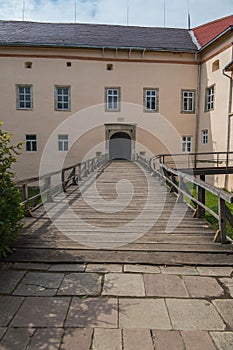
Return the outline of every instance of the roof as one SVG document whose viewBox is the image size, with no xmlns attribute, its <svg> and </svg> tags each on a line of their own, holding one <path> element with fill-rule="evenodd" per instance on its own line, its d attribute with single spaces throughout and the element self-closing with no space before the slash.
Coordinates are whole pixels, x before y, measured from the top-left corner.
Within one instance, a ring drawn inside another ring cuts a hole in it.
<svg viewBox="0 0 233 350">
<path fill-rule="evenodd" d="M 194 28 L 193 31 L 197 39 L 199 44 L 203 47 L 204 46 L 210 42 L 215 38 L 222 33 L 233 24 L 233 15 L 230 16 L 226 17 L 225 17 Z"/>
<path fill-rule="evenodd" d="M 0 21 L 0 46 L 8 46 L 36 46 L 59 47 L 84 47 L 95 48 L 99 47 L 112 48 L 133 48 L 144 49 L 193 52 L 197 51 L 197 47 L 194 43 L 187 29 L 164 28 L 109 25 L 90 24 L 52 23 L 24 22 L 20 21 Z"/>
</svg>

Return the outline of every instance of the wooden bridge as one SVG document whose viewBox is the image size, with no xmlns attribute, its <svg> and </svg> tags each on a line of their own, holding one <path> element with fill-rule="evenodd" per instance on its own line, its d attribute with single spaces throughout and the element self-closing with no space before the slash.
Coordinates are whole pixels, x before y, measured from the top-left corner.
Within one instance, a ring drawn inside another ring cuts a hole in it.
<svg viewBox="0 0 233 350">
<path fill-rule="evenodd" d="M 145 158 L 138 156 L 138 162 L 114 161 L 108 162 L 104 159 L 87 163 L 83 167 L 79 165 L 69 168 L 70 174 L 66 179 L 65 174 L 66 168 L 62 173 L 62 183 L 64 191 L 52 196 L 51 187 L 51 174 L 43 179 L 48 187 L 42 191 L 47 197 L 45 205 L 46 211 L 42 205 L 29 217 L 25 218 L 25 227 L 14 245 L 15 251 L 7 260 L 14 262 L 57 262 L 72 263 L 76 262 L 123 263 L 133 263 L 167 265 L 202 265 L 223 266 L 232 265 L 233 257 L 233 244 L 227 244 L 213 243 L 216 231 L 199 215 L 193 219 L 193 211 L 181 200 L 177 200 L 177 196 L 162 185 L 172 183 L 171 189 L 178 194 L 178 198 L 183 199 L 184 195 L 184 187 L 178 187 L 177 182 L 172 181 L 177 174 L 162 171 L 159 177 L 155 166 L 151 169 L 151 164 Z M 202 192 L 197 201 L 198 213 L 201 214 L 201 208 L 206 210 Z M 25 199 L 24 204 L 28 204 L 27 182 L 20 182 L 24 190 Z M 220 203 L 231 200 L 227 197 L 219 192 Z M 223 219 L 224 210 L 218 216 L 224 229 Z M 202 182 L 195 184 L 203 189 Z M 79 167 L 78 174 L 75 168 Z"/>
</svg>

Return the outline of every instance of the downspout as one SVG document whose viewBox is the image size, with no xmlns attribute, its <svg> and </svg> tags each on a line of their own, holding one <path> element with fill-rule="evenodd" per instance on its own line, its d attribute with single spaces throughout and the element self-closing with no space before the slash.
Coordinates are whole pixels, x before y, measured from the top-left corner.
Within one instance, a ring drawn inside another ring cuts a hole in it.
<svg viewBox="0 0 233 350">
<path fill-rule="evenodd" d="M 200 102 L 201 78 L 201 64 L 199 61 L 198 66 L 198 76 L 197 93 L 197 98 L 196 115 L 196 123 L 195 140 L 195 154 L 199 153 L 198 152 L 199 131 L 200 117 L 199 119 L 200 113 Z M 197 166 L 197 156 L 195 155 L 194 164 L 195 169 Z"/>
<path fill-rule="evenodd" d="M 226 74 L 225 67 L 223 70 L 223 75 L 230 79 L 229 97 L 228 106 L 228 116 L 227 135 L 227 145 L 226 149 L 227 153 L 226 160 L 226 169 L 229 165 L 229 156 L 228 152 L 230 151 L 230 145 L 231 129 L 231 125 L 232 107 L 232 90 L 233 86 L 232 73 L 231 76 L 230 76 Z M 224 184 L 224 188 L 228 188 L 229 182 L 229 174 L 225 174 Z"/>
</svg>

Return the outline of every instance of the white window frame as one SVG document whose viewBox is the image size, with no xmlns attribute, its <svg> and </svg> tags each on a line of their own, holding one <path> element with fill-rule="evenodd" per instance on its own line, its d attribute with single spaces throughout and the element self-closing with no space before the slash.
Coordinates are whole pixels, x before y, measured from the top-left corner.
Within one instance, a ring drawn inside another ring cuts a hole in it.
<svg viewBox="0 0 233 350">
<path fill-rule="evenodd" d="M 70 111 L 71 109 L 71 87 L 69 86 L 60 86 L 56 85 L 55 88 L 55 110 L 58 111 Z M 64 93 L 64 90 L 68 90 L 68 93 Z M 62 91 L 59 91 L 60 90 Z"/>
<path fill-rule="evenodd" d="M 37 135 L 35 134 L 27 134 L 25 135 L 26 143 L 26 152 L 37 152 Z"/>
<path fill-rule="evenodd" d="M 158 110 L 158 96 L 159 92 L 158 88 L 144 88 L 144 111 L 147 112 L 157 112 Z"/>
<path fill-rule="evenodd" d="M 59 134 L 58 137 L 58 151 L 60 151 L 64 152 L 69 150 L 69 135 L 67 134 Z"/>
<path fill-rule="evenodd" d="M 20 110 L 32 110 L 33 106 L 32 93 L 32 85 L 26 84 L 17 84 L 16 86 L 17 104 L 17 109 Z M 29 90 L 29 91 L 26 90 L 30 89 Z"/>
<path fill-rule="evenodd" d="M 196 91 L 194 90 L 182 90 L 182 113 L 195 113 L 195 99 Z"/>
<path fill-rule="evenodd" d="M 208 144 L 209 140 L 209 136 L 208 129 L 204 129 L 203 131 L 202 129 L 202 144 L 204 145 Z"/>
<path fill-rule="evenodd" d="M 205 111 L 207 112 L 213 110 L 214 110 L 215 94 L 215 85 L 213 85 L 211 86 L 206 88 L 206 102 Z"/>
<path fill-rule="evenodd" d="M 119 87 L 107 88 L 109 87 L 105 88 L 105 95 L 106 107 L 106 111 L 110 111 L 114 112 L 116 111 L 120 111 L 120 89 Z"/>
<path fill-rule="evenodd" d="M 188 152 L 188 153 L 192 152 L 192 136 L 188 135 L 189 136 L 182 136 L 182 152 Z"/>
</svg>

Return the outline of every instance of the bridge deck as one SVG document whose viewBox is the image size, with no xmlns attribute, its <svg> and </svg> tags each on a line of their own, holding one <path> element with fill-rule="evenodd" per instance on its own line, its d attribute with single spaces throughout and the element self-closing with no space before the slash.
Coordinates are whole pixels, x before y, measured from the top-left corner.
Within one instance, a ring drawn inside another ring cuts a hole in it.
<svg viewBox="0 0 233 350">
<path fill-rule="evenodd" d="M 95 181 L 90 180 L 78 188 L 74 186 L 69 188 L 64 198 L 63 193 L 55 198 L 54 203 L 46 204 L 47 214 L 42 207 L 33 213 L 33 218 L 25 218 L 25 227 L 14 245 L 16 250 L 8 259 L 9 261 L 40 262 L 88 262 L 141 263 L 174 265 L 179 264 L 210 265 L 232 265 L 233 259 L 233 244 L 222 245 L 213 243 L 214 230 L 206 221 L 192 218 L 192 212 L 184 203 L 176 203 L 176 197 L 167 191 L 157 180 L 146 173 L 134 163 L 119 161 L 111 162 Z"/>
</svg>

